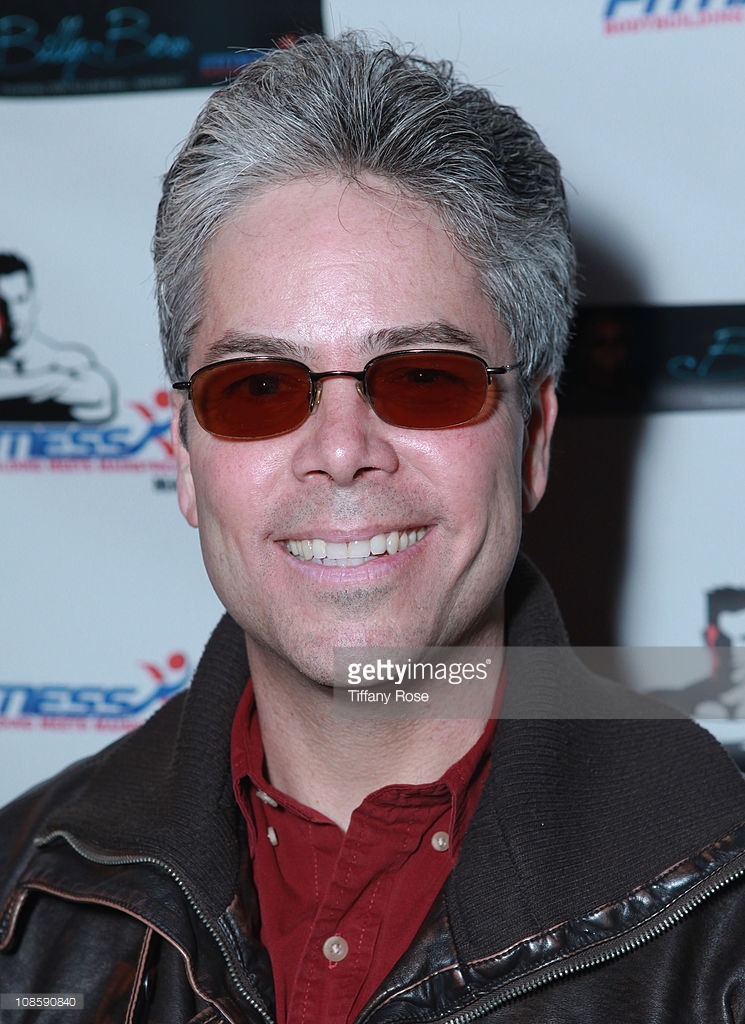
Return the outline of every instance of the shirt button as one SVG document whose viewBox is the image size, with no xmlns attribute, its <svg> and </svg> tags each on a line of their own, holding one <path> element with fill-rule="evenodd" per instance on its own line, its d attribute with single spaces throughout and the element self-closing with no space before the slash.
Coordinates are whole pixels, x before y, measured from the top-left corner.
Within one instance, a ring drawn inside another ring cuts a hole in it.
<svg viewBox="0 0 745 1024">
<path fill-rule="evenodd" d="M 347 941 L 341 936 L 335 935 L 328 938 L 324 943 L 322 948 L 324 956 L 330 961 L 334 963 L 342 961 L 348 955 L 349 949 Z"/>
<path fill-rule="evenodd" d="M 446 852 L 449 848 L 449 836 L 447 832 L 443 831 L 438 831 L 433 834 L 431 840 L 431 844 L 434 849 L 439 852 Z"/>
</svg>

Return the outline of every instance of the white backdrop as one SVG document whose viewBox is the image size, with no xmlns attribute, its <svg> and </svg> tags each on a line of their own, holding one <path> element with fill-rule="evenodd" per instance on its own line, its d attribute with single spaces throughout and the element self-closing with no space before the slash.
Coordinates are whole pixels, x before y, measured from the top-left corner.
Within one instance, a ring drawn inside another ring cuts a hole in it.
<svg viewBox="0 0 745 1024">
<path fill-rule="evenodd" d="M 153 302 L 149 244 L 161 175 L 207 93 L 188 91 L 51 99 L 0 99 L 0 132 L 5 143 L 0 172 L 0 251 L 19 253 L 34 265 L 41 330 L 56 340 L 82 343 L 91 349 L 116 380 L 119 402 L 114 434 L 93 431 L 72 440 L 64 428 L 13 430 L 0 424 L 0 517 L 4 538 L 0 564 L 0 802 L 122 733 L 187 678 L 220 611 L 201 566 L 196 535 L 179 518 L 172 487 L 172 466 L 159 429 L 166 417 Z M 462 74 L 519 108 L 563 162 L 577 234 L 609 257 L 622 273 L 601 277 L 588 266 L 586 289 L 591 302 L 641 300 L 652 305 L 742 303 L 745 278 L 745 140 L 742 129 L 745 106 L 745 3 L 722 0 L 562 0 L 335 0 L 324 8 L 327 32 L 353 27 L 416 44 L 427 56 L 453 58 Z M 745 587 L 742 508 L 745 504 L 745 415 L 741 412 L 682 412 L 651 415 L 643 421 L 630 477 L 629 520 L 616 632 L 619 643 L 702 646 L 703 593 L 718 585 Z M 87 456 L 72 463 L 49 457 L 62 452 Z M 633 297 L 627 291 L 629 279 L 639 283 Z"/>
</svg>

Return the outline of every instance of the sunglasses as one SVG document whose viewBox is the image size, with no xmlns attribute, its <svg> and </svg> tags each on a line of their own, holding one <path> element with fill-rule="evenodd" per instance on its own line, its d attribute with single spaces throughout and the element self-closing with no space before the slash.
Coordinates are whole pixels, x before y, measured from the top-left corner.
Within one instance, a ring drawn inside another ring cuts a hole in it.
<svg viewBox="0 0 745 1024">
<path fill-rule="evenodd" d="M 281 435 L 299 428 L 316 408 L 321 398 L 322 383 L 326 378 L 349 377 L 357 380 L 357 391 L 382 421 L 394 426 L 415 429 L 431 429 L 459 426 L 473 421 L 483 410 L 493 376 L 505 374 L 519 368 L 519 364 L 490 367 L 480 357 L 466 352 L 438 349 L 393 352 L 372 358 L 361 371 L 330 371 L 315 373 L 303 364 L 291 359 L 267 357 L 242 357 L 209 364 L 198 369 L 188 381 L 177 381 L 171 386 L 177 391 L 185 391 L 200 425 L 214 437 L 231 440 L 259 440 Z"/>
</svg>

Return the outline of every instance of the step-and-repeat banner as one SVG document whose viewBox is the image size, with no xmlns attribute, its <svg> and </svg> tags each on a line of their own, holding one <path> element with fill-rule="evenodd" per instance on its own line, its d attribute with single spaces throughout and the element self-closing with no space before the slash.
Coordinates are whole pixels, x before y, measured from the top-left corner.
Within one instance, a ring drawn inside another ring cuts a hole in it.
<svg viewBox="0 0 745 1024">
<path fill-rule="evenodd" d="M 670 690 L 681 707 L 733 730 L 745 693 L 739 648 L 745 641 L 745 316 L 744 79 L 745 0 L 406 0 L 221 4 L 156 0 L 125 7 L 84 0 L 8 1 L 0 18 L 0 519 L 0 802 L 132 728 L 186 684 L 220 609 L 202 569 L 197 539 L 177 511 L 166 390 L 158 349 L 149 247 L 161 176 L 208 92 L 266 45 L 289 45 L 299 32 L 355 27 L 415 44 L 430 57 L 451 57 L 463 74 L 521 110 L 564 163 L 583 271 L 584 304 L 563 389 L 564 418 L 557 436 L 552 484 L 544 505 L 528 524 L 526 544 L 555 584 L 576 643 L 627 647 L 623 668 L 643 690 Z M 637 647 L 685 651 L 669 670 L 638 654 Z"/>
</svg>

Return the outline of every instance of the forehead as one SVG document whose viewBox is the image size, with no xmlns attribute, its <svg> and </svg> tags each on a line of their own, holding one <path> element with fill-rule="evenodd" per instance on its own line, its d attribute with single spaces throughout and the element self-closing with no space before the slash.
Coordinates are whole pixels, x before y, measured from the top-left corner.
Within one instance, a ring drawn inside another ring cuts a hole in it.
<svg viewBox="0 0 745 1024">
<path fill-rule="evenodd" d="M 729 634 L 736 638 L 735 643 L 740 646 L 745 638 L 745 608 L 741 609 L 720 612 L 717 619 L 720 628 L 725 634 Z"/>
<path fill-rule="evenodd" d="M 312 352 L 355 346 L 387 329 L 420 324 L 445 323 L 480 340 L 489 356 L 495 347 L 504 347 L 504 333 L 483 290 L 476 270 L 455 248 L 434 209 L 392 191 L 390 186 L 376 181 L 361 184 L 332 180 L 291 181 L 246 204 L 216 235 L 207 252 L 204 301 L 194 347 L 199 350 L 231 332 L 280 338 Z"/>
</svg>

